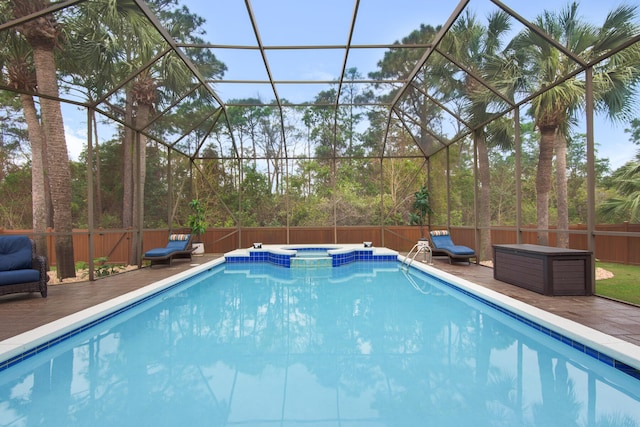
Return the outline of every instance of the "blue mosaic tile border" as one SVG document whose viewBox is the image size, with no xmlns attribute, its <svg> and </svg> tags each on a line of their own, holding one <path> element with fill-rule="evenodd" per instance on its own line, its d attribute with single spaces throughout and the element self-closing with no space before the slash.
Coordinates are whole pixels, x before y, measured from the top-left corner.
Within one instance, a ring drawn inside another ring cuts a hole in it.
<svg viewBox="0 0 640 427">
<path fill-rule="evenodd" d="M 251 251 L 248 256 L 225 256 L 225 261 L 228 263 L 245 263 L 264 262 L 268 262 L 280 266 L 290 268 L 290 263 L 291 255 L 278 254 L 274 254 L 268 251 Z"/>
<path fill-rule="evenodd" d="M 489 301 L 473 293 L 463 289 L 438 277 L 429 275 L 440 283 L 482 303 L 483 304 L 496 310 L 520 322 L 553 338 L 558 341 L 592 357 L 599 361 L 617 369 L 639 380 L 640 380 L 640 370 L 626 364 L 608 355 L 563 335 L 523 316 L 512 312 L 508 309 L 497 304 Z"/>
<path fill-rule="evenodd" d="M 333 267 L 339 266 L 353 262 L 368 262 L 391 261 L 397 261 L 397 255 L 374 255 L 372 251 L 362 250 L 355 250 L 348 253 L 332 255 L 332 263 Z"/>
</svg>

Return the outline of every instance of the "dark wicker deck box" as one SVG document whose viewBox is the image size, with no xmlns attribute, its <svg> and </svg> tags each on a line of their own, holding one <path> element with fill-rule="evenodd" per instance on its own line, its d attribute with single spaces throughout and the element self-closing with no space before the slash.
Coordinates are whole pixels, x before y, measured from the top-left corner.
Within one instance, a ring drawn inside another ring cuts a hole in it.
<svg viewBox="0 0 640 427">
<path fill-rule="evenodd" d="M 505 244 L 493 246 L 494 270 L 494 278 L 527 289 L 546 295 L 593 295 L 593 283 L 591 267 L 592 255 L 590 251 L 567 249 L 528 244 Z"/>
</svg>

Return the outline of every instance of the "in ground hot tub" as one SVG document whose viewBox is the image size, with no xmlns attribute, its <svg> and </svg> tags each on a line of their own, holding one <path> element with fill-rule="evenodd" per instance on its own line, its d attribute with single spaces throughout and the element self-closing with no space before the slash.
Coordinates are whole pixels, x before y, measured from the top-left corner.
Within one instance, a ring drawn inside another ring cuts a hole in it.
<svg viewBox="0 0 640 427">
<path fill-rule="evenodd" d="M 398 261 L 398 252 L 387 248 L 367 247 L 363 244 L 339 244 L 334 245 L 262 245 L 245 249 L 239 249 L 225 254 L 225 260 L 229 263 L 268 262 L 288 268 L 304 265 L 302 262 L 294 261 L 292 266 L 292 259 L 316 259 L 323 258 L 332 262 L 328 265 L 335 267 L 357 261 L 369 261 L 373 262 L 386 261 Z M 304 264 L 309 266 L 314 264 L 305 260 Z"/>
</svg>

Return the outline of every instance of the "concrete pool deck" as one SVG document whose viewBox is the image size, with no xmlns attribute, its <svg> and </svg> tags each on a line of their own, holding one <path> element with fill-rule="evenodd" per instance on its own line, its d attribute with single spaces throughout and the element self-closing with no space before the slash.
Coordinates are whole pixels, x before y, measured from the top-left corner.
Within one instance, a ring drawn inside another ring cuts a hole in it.
<svg viewBox="0 0 640 427">
<path fill-rule="evenodd" d="M 43 298 L 38 294 L 15 294 L 0 296 L 0 341 L 2 341 L 77 312 L 96 305 L 185 271 L 196 265 L 200 265 L 224 256 L 221 254 L 206 254 L 191 261 L 176 260 L 169 266 L 162 266 L 131 271 L 113 276 L 102 278 L 94 282 L 81 282 L 49 286 L 49 297 Z M 520 301 L 636 345 L 640 346 L 640 307 L 622 303 L 595 296 L 545 296 L 493 279 L 493 269 L 473 264 L 449 264 L 446 258 L 434 258 L 433 267 Z"/>
</svg>

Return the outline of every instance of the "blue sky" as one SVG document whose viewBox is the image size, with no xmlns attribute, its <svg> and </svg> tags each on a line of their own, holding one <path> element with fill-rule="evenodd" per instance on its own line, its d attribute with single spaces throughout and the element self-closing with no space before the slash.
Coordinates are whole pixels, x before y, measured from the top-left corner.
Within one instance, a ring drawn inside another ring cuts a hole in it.
<svg viewBox="0 0 640 427">
<path fill-rule="evenodd" d="M 346 45 L 355 2 L 350 0 L 252 0 L 251 4 L 263 44 L 269 46 L 314 45 Z M 436 26 L 445 23 L 457 5 L 457 0 L 360 0 L 352 44 L 389 44 L 401 39 L 423 24 Z M 256 46 L 256 40 L 248 18 L 245 0 L 179 0 L 191 10 L 206 19 L 204 39 L 213 44 Z M 267 51 L 268 60 L 275 80 L 333 80 L 340 76 L 345 50 L 321 49 L 306 51 L 284 49 Z M 612 168 L 616 168 L 634 157 L 637 148 L 628 143 L 628 137 L 624 132 L 625 123 L 613 125 L 602 118 L 596 117 L 595 140 L 599 145 L 599 157 L 609 157 Z M 216 49 L 213 53 L 229 67 L 224 79 L 268 80 L 259 52 L 255 50 Z M 223 100 L 255 97 L 270 102 L 274 97 L 269 84 L 230 84 L 218 83 L 216 89 Z M 556 10 L 568 3 L 551 0 L 524 1 L 520 0 L 503 0 L 505 4 L 527 19 L 532 19 L 545 9 Z M 384 55 L 385 49 L 351 50 L 347 67 L 356 67 L 363 76 L 376 69 L 376 64 Z M 319 91 L 327 89 L 329 85 L 289 84 L 278 86 L 278 96 L 294 102 L 311 101 Z M 594 0 L 583 0 L 580 4 L 581 13 L 588 20 L 596 24 L 602 23 L 606 12 L 620 3 Z M 68 136 L 71 156 L 77 155 L 76 139 L 82 146 L 87 126 L 78 126 L 68 123 Z M 480 18 L 498 9 L 488 0 L 471 0 L 468 5 Z M 640 0 L 635 0 L 625 4 L 639 4 Z"/>
</svg>

